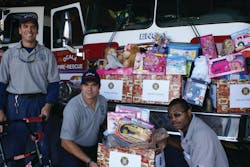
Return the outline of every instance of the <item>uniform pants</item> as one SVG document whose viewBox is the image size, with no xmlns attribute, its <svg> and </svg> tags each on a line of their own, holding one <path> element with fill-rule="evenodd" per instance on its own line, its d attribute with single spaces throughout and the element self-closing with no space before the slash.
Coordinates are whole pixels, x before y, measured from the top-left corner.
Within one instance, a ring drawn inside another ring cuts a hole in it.
<svg viewBox="0 0 250 167">
<path fill-rule="evenodd" d="M 27 97 L 20 95 L 9 94 L 8 98 L 7 113 L 7 119 L 11 121 L 12 120 L 21 119 L 27 117 L 37 117 L 41 114 L 41 109 L 45 103 L 45 95 L 41 95 L 32 97 Z M 7 135 L 4 141 L 5 141 L 4 147 L 5 153 L 5 158 L 10 157 L 28 152 L 35 149 L 35 144 L 31 141 L 30 136 L 30 132 L 25 123 L 19 122 L 14 122 L 7 126 Z M 44 136 L 39 144 L 40 150 L 43 156 L 44 163 L 47 164 L 48 162 L 48 145 L 46 141 L 47 135 L 47 131 L 46 127 L 44 127 L 46 123 L 33 123 L 28 125 L 32 131 L 38 132 L 44 130 Z M 26 160 L 16 161 L 12 161 L 8 163 L 8 167 L 24 167 L 24 164 L 27 159 Z"/>
</svg>

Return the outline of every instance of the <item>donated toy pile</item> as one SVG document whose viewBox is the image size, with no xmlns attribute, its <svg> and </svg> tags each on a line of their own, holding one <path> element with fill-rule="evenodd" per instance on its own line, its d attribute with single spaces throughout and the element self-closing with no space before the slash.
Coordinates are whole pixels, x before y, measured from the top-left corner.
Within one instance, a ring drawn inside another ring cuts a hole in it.
<svg viewBox="0 0 250 167">
<path fill-rule="evenodd" d="M 234 113 L 244 113 L 250 111 L 250 82 L 249 78 L 250 64 L 250 28 L 249 28 L 222 38 L 224 40 L 218 40 L 211 34 L 197 37 L 197 43 L 180 43 L 172 42 L 168 38 L 166 34 L 156 34 L 153 43 L 140 45 L 130 44 L 121 48 L 115 48 L 109 47 L 105 49 L 104 59 L 97 61 L 97 71 L 101 77 L 101 87 L 100 94 L 104 95 L 110 102 L 167 105 L 174 99 L 182 97 L 194 106 L 201 107 L 203 112 Z M 143 166 L 165 166 L 158 161 L 163 152 L 157 146 L 157 141 L 169 137 L 165 129 L 156 129 L 149 121 L 150 110 L 146 109 L 118 104 L 115 108 L 114 112 L 108 112 L 107 120 L 108 121 L 105 140 L 98 147 L 98 161 L 101 166 L 121 166 L 120 163 L 129 163 L 126 160 L 122 161 L 123 158 L 133 155 L 140 155 L 141 159 L 137 160 Z M 133 163 L 136 163 L 136 158 L 132 158 Z M 139 166 L 134 164 L 131 166 Z"/>
<path fill-rule="evenodd" d="M 115 48 L 109 47 L 105 49 L 104 59 L 98 60 L 96 64 L 97 71 L 100 75 L 102 84 L 100 92 L 103 95 L 111 102 L 168 105 L 172 99 L 181 97 L 187 100 L 191 104 L 198 107 L 202 107 L 203 112 L 216 112 L 220 113 L 243 112 L 250 112 L 250 83 L 249 79 L 250 57 L 250 28 L 224 37 L 213 36 L 212 34 L 197 37 L 196 42 L 188 43 L 183 43 L 171 42 L 171 39 L 165 34 L 156 33 L 155 37 L 150 44 L 128 44 L 124 47 Z"/>
</svg>

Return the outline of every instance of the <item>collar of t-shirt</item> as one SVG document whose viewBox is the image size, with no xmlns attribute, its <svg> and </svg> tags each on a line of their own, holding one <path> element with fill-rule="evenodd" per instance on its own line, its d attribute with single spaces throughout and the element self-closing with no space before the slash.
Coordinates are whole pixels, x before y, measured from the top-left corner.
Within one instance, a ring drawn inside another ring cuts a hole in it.
<svg viewBox="0 0 250 167">
<path fill-rule="evenodd" d="M 22 43 L 22 48 L 24 48 L 27 52 L 31 53 L 34 48 L 33 46 L 32 48 L 23 46 L 23 45 Z"/>
</svg>

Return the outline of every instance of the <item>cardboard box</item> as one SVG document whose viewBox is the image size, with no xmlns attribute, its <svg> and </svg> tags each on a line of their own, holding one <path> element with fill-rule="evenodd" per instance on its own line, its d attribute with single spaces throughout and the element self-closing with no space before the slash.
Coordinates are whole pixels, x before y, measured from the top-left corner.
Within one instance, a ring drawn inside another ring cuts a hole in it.
<svg viewBox="0 0 250 167">
<path fill-rule="evenodd" d="M 113 102 L 130 103 L 132 102 L 132 98 L 133 82 L 132 68 L 118 68 L 120 69 L 110 70 L 97 70 L 97 71 L 101 78 L 101 85 L 100 94 L 106 97 L 109 101 Z"/>
<path fill-rule="evenodd" d="M 138 75 L 134 75 L 134 80 L 133 99 L 133 103 L 154 104 L 160 104 L 164 105 L 169 104 L 171 100 L 177 98 L 181 97 L 182 78 L 181 75 L 142 75 L 136 74 Z"/>
<path fill-rule="evenodd" d="M 124 147 L 112 147 L 108 148 L 103 145 L 102 143 L 98 143 L 98 153 L 97 162 L 99 166 L 104 167 L 118 167 L 122 166 L 131 167 L 165 167 L 165 157 L 163 152 L 159 152 L 159 150 L 151 149 L 128 148 Z"/>
<path fill-rule="evenodd" d="M 217 112 L 220 113 L 242 112 L 250 112 L 250 81 L 248 80 L 228 80 L 230 81 L 224 80 L 218 80 L 217 83 Z"/>
</svg>

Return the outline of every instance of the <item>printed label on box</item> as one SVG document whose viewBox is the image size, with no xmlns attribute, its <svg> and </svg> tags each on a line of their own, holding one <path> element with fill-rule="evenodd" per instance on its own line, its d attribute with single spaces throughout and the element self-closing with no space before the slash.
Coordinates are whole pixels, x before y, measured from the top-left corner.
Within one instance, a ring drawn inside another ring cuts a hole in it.
<svg viewBox="0 0 250 167">
<path fill-rule="evenodd" d="M 122 100 L 123 85 L 123 81 L 121 80 L 108 80 L 102 79 L 101 82 L 100 94 L 104 96 L 106 98 L 110 100 Z"/>
<path fill-rule="evenodd" d="M 230 108 L 250 108 L 250 84 L 233 84 L 231 85 L 230 86 Z"/>
<path fill-rule="evenodd" d="M 153 101 L 168 102 L 169 100 L 169 81 L 167 80 L 143 80 L 142 100 L 149 101 Z"/>
<path fill-rule="evenodd" d="M 109 167 L 119 167 L 123 166 L 130 167 L 141 167 L 141 157 L 140 155 L 124 153 L 119 152 L 115 151 L 110 151 Z"/>
</svg>

